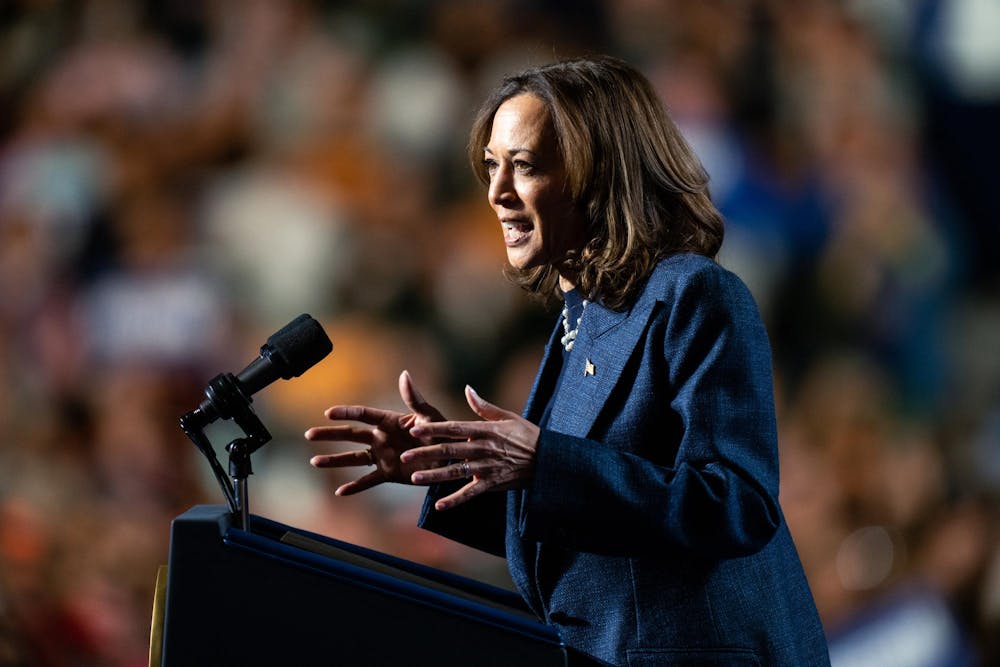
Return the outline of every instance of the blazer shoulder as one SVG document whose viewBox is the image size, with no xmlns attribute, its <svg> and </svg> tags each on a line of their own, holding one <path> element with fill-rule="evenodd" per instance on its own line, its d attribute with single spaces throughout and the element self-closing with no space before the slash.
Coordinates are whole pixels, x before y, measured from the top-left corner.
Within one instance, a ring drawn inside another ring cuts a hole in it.
<svg viewBox="0 0 1000 667">
<path fill-rule="evenodd" d="M 658 263 L 650 277 L 641 299 L 669 303 L 676 301 L 683 294 L 690 293 L 752 299 L 746 286 L 739 277 L 710 258 L 702 255 L 690 253 L 682 253 L 665 258 Z"/>
</svg>

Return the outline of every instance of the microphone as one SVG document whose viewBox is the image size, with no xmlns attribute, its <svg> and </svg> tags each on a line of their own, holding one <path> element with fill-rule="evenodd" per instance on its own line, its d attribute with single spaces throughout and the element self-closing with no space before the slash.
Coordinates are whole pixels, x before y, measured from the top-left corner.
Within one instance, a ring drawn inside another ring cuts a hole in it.
<svg viewBox="0 0 1000 667">
<path fill-rule="evenodd" d="M 279 378 L 287 380 L 299 376 L 328 355 L 332 349 L 332 343 L 319 323 L 307 314 L 302 314 L 268 338 L 260 350 L 260 355 L 245 368 L 237 374 L 236 379 L 247 396 L 253 395 Z"/>
<path fill-rule="evenodd" d="M 222 374 L 213 379 L 205 391 L 206 397 L 195 411 L 185 417 L 202 427 L 219 419 L 229 419 L 253 402 L 251 396 L 280 378 L 287 380 L 301 375 L 331 352 L 333 345 L 320 324 L 308 314 L 301 314 L 267 339 L 261 348 L 259 356 L 235 376 L 231 374 Z"/>
</svg>

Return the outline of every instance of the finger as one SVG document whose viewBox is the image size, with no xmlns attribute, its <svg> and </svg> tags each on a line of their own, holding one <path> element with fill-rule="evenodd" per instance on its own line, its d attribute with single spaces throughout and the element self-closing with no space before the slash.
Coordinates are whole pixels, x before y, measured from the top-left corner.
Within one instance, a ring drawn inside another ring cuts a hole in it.
<svg viewBox="0 0 1000 667">
<path fill-rule="evenodd" d="M 338 426 L 318 427 L 313 427 L 307 430 L 304 435 L 305 439 L 312 441 L 339 441 L 354 442 L 362 444 L 372 444 L 375 436 L 373 429 L 346 425 L 336 425 Z"/>
<path fill-rule="evenodd" d="M 404 370 L 400 375 L 399 380 L 399 390 L 402 400 L 411 412 L 428 417 L 433 420 L 444 420 L 440 412 L 426 401 L 422 395 L 416 388 L 408 371 Z"/>
<path fill-rule="evenodd" d="M 335 454 L 317 455 L 312 457 L 309 462 L 313 466 L 317 468 L 329 468 L 352 467 L 366 465 L 373 465 L 373 459 L 370 450 L 362 450 Z"/>
<path fill-rule="evenodd" d="M 416 438 L 445 438 L 460 441 L 478 437 L 485 437 L 493 433 L 493 428 L 489 422 L 477 421 L 470 422 L 462 421 L 442 421 L 438 422 L 429 422 L 415 425 L 410 430 L 410 434 Z"/>
<path fill-rule="evenodd" d="M 489 421 L 495 421 L 520 417 L 520 415 L 501 408 L 481 398 L 475 390 L 470 386 L 466 385 L 465 390 L 465 394 L 468 404 L 477 415 Z"/>
<path fill-rule="evenodd" d="M 324 414 L 329 420 L 345 420 L 358 421 L 374 425 L 381 424 L 385 419 L 392 418 L 397 414 L 389 411 L 366 406 L 352 405 L 337 405 L 327 409 Z"/>
<path fill-rule="evenodd" d="M 489 484 L 484 481 L 477 478 L 450 495 L 440 499 L 435 502 L 435 509 L 441 511 L 449 509 L 466 502 L 486 491 L 490 488 Z"/>
<path fill-rule="evenodd" d="M 488 442 L 481 440 L 467 440 L 459 442 L 448 442 L 413 448 L 403 452 L 400 456 L 400 461 L 405 464 L 412 464 L 420 466 L 436 467 L 436 463 L 455 459 L 470 460 L 475 460 L 488 457 L 492 452 Z"/>
<path fill-rule="evenodd" d="M 382 483 L 384 479 L 380 471 L 376 470 L 367 474 L 356 480 L 344 484 L 336 489 L 335 495 L 340 496 L 352 495 L 364 491 Z"/>
<path fill-rule="evenodd" d="M 472 463 L 467 461 L 464 461 L 456 463 L 426 470 L 415 471 L 411 476 L 411 483 L 418 485 L 423 485 L 469 478 L 475 476 L 475 470 Z"/>
</svg>

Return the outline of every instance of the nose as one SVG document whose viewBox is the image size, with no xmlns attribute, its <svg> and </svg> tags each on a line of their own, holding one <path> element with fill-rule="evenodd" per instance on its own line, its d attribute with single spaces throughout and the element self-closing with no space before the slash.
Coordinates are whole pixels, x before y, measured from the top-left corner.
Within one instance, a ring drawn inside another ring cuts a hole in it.
<svg viewBox="0 0 1000 667">
<path fill-rule="evenodd" d="M 514 187 L 513 170 L 508 166 L 498 165 L 490 181 L 488 192 L 489 203 L 495 208 L 509 203 L 516 200 L 516 191 Z"/>
</svg>

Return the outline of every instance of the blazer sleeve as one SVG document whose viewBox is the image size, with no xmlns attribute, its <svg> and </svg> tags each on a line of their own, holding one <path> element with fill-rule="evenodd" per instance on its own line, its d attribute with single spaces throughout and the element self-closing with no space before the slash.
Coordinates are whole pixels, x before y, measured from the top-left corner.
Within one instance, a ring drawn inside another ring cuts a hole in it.
<svg viewBox="0 0 1000 667">
<path fill-rule="evenodd" d="M 711 269 L 697 271 L 673 283 L 658 305 L 663 307 L 647 333 L 648 354 L 662 354 L 663 363 L 643 363 L 663 375 L 653 381 L 666 385 L 662 419 L 680 422 L 680 441 L 622 447 L 543 430 L 536 455 L 536 468 L 518 519 L 519 534 L 527 540 L 557 543 L 569 549 L 612 555 L 641 556 L 678 548 L 717 558 L 751 555 L 765 546 L 779 526 L 777 448 L 770 350 L 764 327 L 750 293 L 736 276 L 713 265 Z M 672 465 L 658 465 L 636 451 L 666 451 L 677 447 Z M 654 429 L 657 438 L 670 431 Z M 652 437 L 647 433 L 636 433 L 635 438 Z"/>
<path fill-rule="evenodd" d="M 430 487 L 424 501 L 418 520 L 418 526 L 463 544 L 500 557 L 506 557 L 505 538 L 507 492 L 496 492 L 483 494 L 447 511 L 435 511 L 434 506 L 435 501 L 457 491 L 467 480 L 462 481 L 437 484 Z"/>
</svg>

